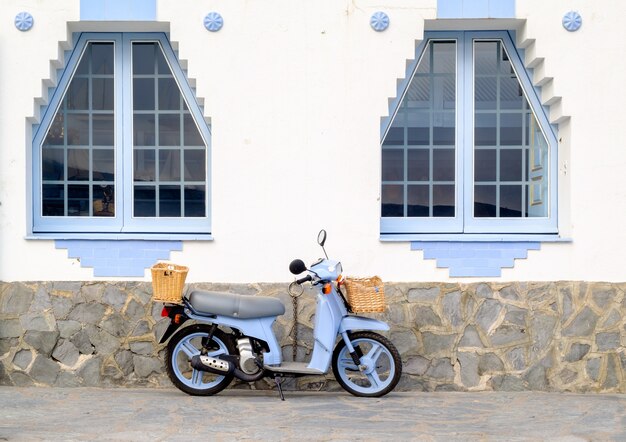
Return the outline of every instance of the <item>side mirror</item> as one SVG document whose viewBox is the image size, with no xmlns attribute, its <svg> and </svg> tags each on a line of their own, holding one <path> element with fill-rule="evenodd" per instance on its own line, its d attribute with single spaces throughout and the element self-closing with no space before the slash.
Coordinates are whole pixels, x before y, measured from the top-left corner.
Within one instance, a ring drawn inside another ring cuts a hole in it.
<svg viewBox="0 0 626 442">
<path fill-rule="evenodd" d="M 295 275 L 297 275 L 307 270 L 306 266 L 302 260 L 300 259 L 295 259 L 290 263 L 289 268 L 290 272 Z"/>
<path fill-rule="evenodd" d="M 323 228 L 318 234 L 317 243 L 322 247 L 324 247 L 327 235 L 326 231 Z"/>
</svg>

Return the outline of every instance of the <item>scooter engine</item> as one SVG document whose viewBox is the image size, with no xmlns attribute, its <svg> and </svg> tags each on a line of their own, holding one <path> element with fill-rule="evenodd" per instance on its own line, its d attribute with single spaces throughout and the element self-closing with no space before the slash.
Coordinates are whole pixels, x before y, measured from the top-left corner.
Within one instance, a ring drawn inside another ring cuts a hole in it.
<svg viewBox="0 0 626 442">
<path fill-rule="evenodd" d="M 260 369 L 256 361 L 256 356 L 254 352 L 249 338 L 241 338 L 237 340 L 237 348 L 239 352 L 240 358 L 240 367 L 243 372 L 251 375 L 257 373 Z"/>
</svg>

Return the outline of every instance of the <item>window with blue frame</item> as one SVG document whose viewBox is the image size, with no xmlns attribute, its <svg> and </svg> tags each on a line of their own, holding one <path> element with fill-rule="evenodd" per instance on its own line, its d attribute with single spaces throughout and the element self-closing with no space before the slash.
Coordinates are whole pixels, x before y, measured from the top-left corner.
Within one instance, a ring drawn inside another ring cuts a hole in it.
<svg viewBox="0 0 626 442">
<path fill-rule="evenodd" d="M 209 177 L 210 131 L 165 34 L 100 33 L 96 34 L 82 34 L 78 40 L 33 140 L 33 229 L 34 233 L 72 232 L 119 233 L 210 233 Z"/>
<path fill-rule="evenodd" d="M 556 137 L 510 36 L 507 32 L 434 32 L 426 34 L 388 120 L 382 126 L 381 233 L 386 234 L 445 233 L 457 234 L 557 233 Z"/>
</svg>

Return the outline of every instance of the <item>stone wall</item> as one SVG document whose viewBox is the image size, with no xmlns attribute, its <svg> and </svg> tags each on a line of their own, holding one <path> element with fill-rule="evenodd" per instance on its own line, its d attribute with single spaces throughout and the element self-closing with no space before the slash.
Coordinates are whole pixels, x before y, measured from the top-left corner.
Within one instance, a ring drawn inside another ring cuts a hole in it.
<svg viewBox="0 0 626 442">
<path fill-rule="evenodd" d="M 598 392 L 626 392 L 626 283 L 549 282 L 545 283 L 410 284 L 386 283 L 388 312 L 376 316 L 388 321 L 393 328 L 388 335 L 400 350 L 404 364 L 400 390 L 520 390 Z M 0 283 L 0 385 L 85 386 L 171 386 L 164 372 L 163 349 L 158 342 L 169 321 L 160 317 L 161 304 L 151 302 L 150 283 L 126 282 L 34 282 L 30 283 Z M 292 305 L 284 284 L 219 285 L 215 284 L 194 284 L 189 287 L 278 297 L 285 303 L 287 311 L 275 327 L 286 360 L 291 360 Z M 298 312 L 298 360 L 304 360 L 311 352 L 315 294 L 310 290 L 301 297 Z M 290 388 L 338 389 L 330 374 L 325 378 L 301 378 Z M 269 382 L 258 382 L 251 388 L 270 388 Z"/>
</svg>

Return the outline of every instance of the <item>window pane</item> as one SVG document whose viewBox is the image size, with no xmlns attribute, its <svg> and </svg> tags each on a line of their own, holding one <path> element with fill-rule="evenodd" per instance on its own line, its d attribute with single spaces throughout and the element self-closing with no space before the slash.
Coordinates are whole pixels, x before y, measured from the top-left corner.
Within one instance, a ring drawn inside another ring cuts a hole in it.
<svg viewBox="0 0 626 442">
<path fill-rule="evenodd" d="M 159 135 L 159 146 L 180 146 L 181 142 L 180 119 L 179 115 L 160 114 L 158 119 Z"/>
<path fill-rule="evenodd" d="M 155 115 L 151 114 L 135 114 L 133 123 L 134 145 L 137 146 L 156 146 L 155 123 Z"/>
<path fill-rule="evenodd" d="M 382 181 L 404 181 L 404 150 L 398 149 L 384 149 L 382 155 Z"/>
<path fill-rule="evenodd" d="M 204 142 L 196 125 L 191 115 L 187 114 L 184 117 L 184 146 L 204 146 Z"/>
<path fill-rule="evenodd" d="M 159 217 L 181 217 L 181 190 L 180 186 L 159 186 Z"/>
<path fill-rule="evenodd" d="M 65 162 L 64 157 L 64 149 L 44 148 L 42 151 L 42 180 L 61 181 L 64 179 Z"/>
<path fill-rule="evenodd" d="M 475 110 L 496 110 L 498 105 L 497 96 L 498 77 L 475 77 Z"/>
<path fill-rule="evenodd" d="M 68 185 L 68 216 L 90 216 L 89 190 L 89 185 Z"/>
<path fill-rule="evenodd" d="M 156 181 L 156 173 L 155 150 L 151 149 L 145 149 L 137 150 L 134 151 L 134 182 L 145 181 Z"/>
<path fill-rule="evenodd" d="M 66 133 L 64 125 L 64 113 L 60 111 L 55 115 L 44 141 L 44 146 L 49 145 L 57 145 L 57 146 L 65 144 L 65 133 Z"/>
<path fill-rule="evenodd" d="M 478 41 L 474 43 L 475 73 L 476 76 L 481 75 L 496 75 L 498 72 L 499 46 L 499 42 L 493 41 Z"/>
<path fill-rule="evenodd" d="M 424 112 L 414 111 L 407 114 L 408 123 L 407 126 L 407 145 L 430 145 L 430 112 Z"/>
<path fill-rule="evenodd" d="M 67 114 L 67 145 L 82 145 L 84 146 L 89 145 L 89 114 Z"/>
<path fill-rule="evenodd" d="M 156 43 L 133 43 L 132 53 L 133 67 L 133 74 L 155 74 L 155 55 Z"/>
<path fill-rule="evenodd" d="M 433 181 L 455 181 L 455 153 L 454 149 L 435 149 L 433 152 Z"/>
<path fill-rule="evenodd" d="M 179 181 L 181 176 L 180 169 L 180 150 L 168 150 L 159 150 L 159 181 Z"/>
<path fill-rule="evenodd" d="M 404 216 L 404 186 L 400 185 L 382 185 L 382 217 L 400 217 Z"/>
<path fill-rule="evenodd" d="M 383 145 L 387 146 L 404 145 L 404 127 L 390 127 L 388 132 L 383 142 Z"/>
<path fill-rule="evenodd" d="M 447 73 L 454 74 L 456 70 L 456 48 L 454 42 L 438 42 L 436 41 L 432 43 L 433 63 L 433 73 Z"/>
<path fill-rule="evenodd" d="M 184 192 L 185 202 L 185 217 L 206 217 L 206 192 L 204 186 L 185 186 Z"/>
<path fill-rule="evenodd" d="M 522 181 L 523 178 L 522 173 L 522 149 L 504 149 L 500 151 L 500 181 Z"/>
<path fill-rule="evenodd" d="M 428 109 L 430 105 L 431 83 L 431 77 L 428 76 L 416 75 L 410 85 L 406 93 L 404 104 L 409 108 L 424 108 Z"/>
<path fill-rule="evenodd" d="M 159 108 L 161 110 L 179 110 L 181 106 L 180 105 L 180 101 L 181 99 L 179 90 L 174 78 L 161 78 L 158 80 Z"/>
<path fill-rule="evenodd" d="M 504 185 L 500 187 L 500 217 L 522 217 L 522 185 Z"/>
<path fill-rule="evenodd" d="M 114 80 L 111 78 L 92 78 L 92 85 L 93 95 L 92 106 L 93 110 L 113 110 L 114 106 Z"/>
<path fill-rule="evenodd" d="M 497 146 L 497 115 L 494 113 L 475 113 L 475 127 L 474 134 L 475 132 L 474 144 L 477 146 Z"/>
<path fill-rule="evenodd" d="M 494 149 L 481 149 L 479 150 L 475 150 L 474 173 L 474 180 L 478 182 L 483 182 L 487 181 L 489 182 L 496 181 L 497 170 L 496 165 L 497 151 Z"/>
<path fill-rule="evenodd" d="M 92 188 L 94 201 L 93 204 L 93 215 L 99 217 L 111 217 L 115 216 L 114 187 L 113 185 L 97 185 Z"/>
<path fill-rule="evenodd" d="M 184 177 L 185 181 L 205 181 L 206 177 L 206 156 L 204 150 L 196 150 L 186 149 L 184 152 Z"/>
<path fill-rule="evenodd" d="M 93 130 L 92 137 L 92 145 L 97 146 L 114 146 L 114 118 L 113 114 L 94 114 L 92 118 L 92 126 Z"/>
<path fill-rule="evenodd" d="M 133 81 L 133 106 L 134 110 L 155 110 L 155 86 L 154 88 L 155 81 L 151 78 L 135 78 Z"/>
<path fill-rule="evenodd" d="M 474 188 L 474 217 L 496 217 L 497 213 L 496 211 L 497 207 L 496 202 L 496 185 L 476 185 Z"/>
<path fill-rule="evenodd" d="M 114 149 L 97 149 L 92 151 L 93 159 L 93 181 L 113 181 L 114 177 Z"/>
<path fill-rule="evenodd" d="M 92 43 L 91 74 L 110 75 L 114 73 L 114 47 L 113 43 Z"/>
<path fill-rule="evenodd" d="M 64 185 L 52 184 L 44 184 L 42 187 L 42 216 L 64 216 L 64 202 L 65 198 Z"/>
<path fill-rule="evenodd" d="M 410 149 L 408 152 L 408 181 L 429 181 L 430 177 L 430 149 Z"/>
<path fill-rule="evenodd" d="M 506 113 L 500 115 L 500 145 L 510 145 L 519 146 L 523 145 L 522 136 L 523 131 L 522 126 L 522 113 Z"/>
<path fill-rule="evenodd" d="M 433 185 L 433 217 L 455 217 L 455 187 L 452 185 Z"/>
<path fill-rule="evenodd" d="M 156 190 L 154 186 L 134 186 L 134 217 L 152 217 L 156 216 Z"/>
<path fill-rule="evenodd" d="M 428 217 L 430 204 L 429 193 L 429 185 L 409 185 L 407 191 L 408 206 L 407 207 L 407 216 L 412 217 Z"/>
<path fill-rule="evenodd" d="M 69 181 L 81 181 L 90 179 L 89 173 L 90 171 L 89 164 L 90 166 L 89 150 L 85 149 L 68 149 L 68 165 L 67 176 Z"/>
<path fill-rule="evenodd" d="M 74 110 L 89 110 L 89 78 L 74 78 L 68 89 L 67 96 L 67 109 Z"/>
<path fill-rule="evenodd" d="M 455 114 L 450 112 L 444 113 L 436 113 L 433 115 L 434 119 L 433 128 L 433 145 L 444 145 L 455 146 Z"/>
</svg>

